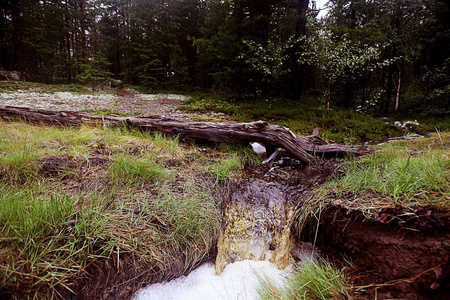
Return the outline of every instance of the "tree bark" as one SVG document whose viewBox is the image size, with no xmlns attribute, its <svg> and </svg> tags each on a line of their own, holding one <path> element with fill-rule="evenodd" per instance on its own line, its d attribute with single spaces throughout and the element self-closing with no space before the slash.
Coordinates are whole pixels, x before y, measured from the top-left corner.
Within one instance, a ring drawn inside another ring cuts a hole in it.
<svg viewBox="0 0 450 300">
<path fill-rule="evenodd" d="M 314 161 L 314 155 L 325 155 L 330 154 L 334 155 L 350 153 L 358 156 L 369 152 L 361 147 L 333 144 L 327 144 L 318 136 L 319 132 L 316 128 L 311 136 L 298 136 L 286 127 L 270 124 L 264 121 L 245 123 L 187 122 L 155 115 L 145 115 L 130 117 L 111 115 L 96 115 L 78 112 L 62 112 L 28 108 L 7 106 L 0 106 L 0 118 L 4 120 L 22 120 L 32 123 L 62 126 L 79 126 L 83 124 L 100 124 L 104 126 L 132 128 L 148 132 L 159 132 L 166 135 L 175 136 L 196 142 L 206 142 L 210 143 L 227 142 L 234 144 L 247 144 L 251 142 L 259 142 L 268 147 L 282 148 L 303 162 L 308 164 Z"/>
<path fill-rule="evenodd" d="M 399 72 L 398 77 L 397 93 L 396 95 L 395 110 L 397 111 L 399 107 L 400 92 L 401 88 L 401 75 L 402 77 L 401 67 L 399 62 L 397 62 L 397 67 Z"/>
<path fill-rule="evenodd" d="M 298 41 L 298 39 L 306 34 L 307 14 L 308 7 L 310 0 L 297 0 L 293 6 L 296 10 L 297 15 L 296 16 L 297 19 L 295 25 L 295 34 L 294 36 L 297 41 L 294 45 L 292 57 L 293 61 L 291 74 L 292 76 L 293 98 L 296 99 L 300 98 L 305 91 L 304 90 L 305 85 L 303 83 L 303 79 L 304 65 L 298 63 L 299 56 L 298 54 L 305 41 Z"/>
</svg>

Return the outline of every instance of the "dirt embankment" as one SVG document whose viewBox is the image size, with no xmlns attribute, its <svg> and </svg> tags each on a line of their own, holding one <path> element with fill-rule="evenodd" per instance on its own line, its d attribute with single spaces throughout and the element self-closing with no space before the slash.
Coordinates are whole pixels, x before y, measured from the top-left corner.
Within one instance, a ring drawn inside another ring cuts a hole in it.
<svg viewBox="0 0 450 300">
<path fill-rule="evenodd" d="M 337 206 L 330 206 L 322 212 L 319 229 L 317 233 L 317 246 L 325 253 L 329 253 L 337 262 L 345 260 L 350 261 L 353 267 L 348 270 L 349 278 L 355 286 L 360 286 L 359 291 L 362 298 L 379 299 L 450 299 L 450 210 L 435 207 L 423 208 L 405 208 L 387 209 L 379 212 L 377 220 L 369 220 L 360 211 L 350 211 Z M 315 237 L 317 222 L 311 219 L 301 239 L 308 241 L 313 241 Z"/>
</svg>

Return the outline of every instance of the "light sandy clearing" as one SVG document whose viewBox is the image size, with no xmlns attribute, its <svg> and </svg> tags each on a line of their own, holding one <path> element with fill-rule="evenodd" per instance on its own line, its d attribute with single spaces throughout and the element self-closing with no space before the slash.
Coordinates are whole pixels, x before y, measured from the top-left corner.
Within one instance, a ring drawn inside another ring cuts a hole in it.
<svg viewBox="0 0 450 300">
<path fill-rule="evenodd" d="M 177 110 L 176 107 L 182 104 L 184 100 L 188 99 L 187 96 L 171 94 L 140 94 L 127 90 L 121 90 L 114 94 L 105 93 L 87 94 L 80 94 L 68 92 L 42 93 L 17 90 L 19 91 L 4 93 L 0 93 L 0 105 L 7 106 L 14 106 L 36 108 L 48 110 L 63 111 L 106 110 L 132 114 L 146 113 L 186 118 L 185 114 Z"/>
</svg>

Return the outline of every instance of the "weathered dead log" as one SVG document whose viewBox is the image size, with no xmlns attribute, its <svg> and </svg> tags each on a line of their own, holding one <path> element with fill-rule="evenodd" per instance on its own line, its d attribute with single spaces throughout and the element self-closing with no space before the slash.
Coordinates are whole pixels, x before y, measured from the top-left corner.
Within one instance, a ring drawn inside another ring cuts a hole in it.
<svg viewBox="0 0 450 300">
<path fill-rule="evenodd" d="M 227 142 L 235 144 L 247 144 L 251 142 L 259 142 L 269 147 L 281 147 L 305 163 L 310 163 L 313 159 L 313 155 L 336 154 L 351 153 L 357 155 L 366 154 L 367 150 L 360 147 L 331 144 L 326 144 L 318 135 L 318 130 L 314 131 L 312 135 L 306 136 L 298 136 L 286 127 L 268 124 L 264 121 L 245 123 L 187 122 L 155 115 L 145 115 L 130 117 L 111 115 L 97 115 L 79 112 L 57 111 L 7 106 L 0 106 L 0 118 L 7 120 L 22 120 L 33 123 L 64 126 L 79 126 L 84 123 L 91 123 L 114 127 L 128 127 L 150 132 L 160 132 L 166 135 L 175 136 L 197 142 Z"/>
</svg>

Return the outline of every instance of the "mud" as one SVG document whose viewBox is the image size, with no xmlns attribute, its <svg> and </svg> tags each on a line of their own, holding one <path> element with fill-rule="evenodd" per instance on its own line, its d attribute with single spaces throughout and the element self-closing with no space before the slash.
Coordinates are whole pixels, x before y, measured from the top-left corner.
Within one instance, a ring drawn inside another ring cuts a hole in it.
<svg viewBox="0 0 450 300">
<path fill-rule="evenodd" d="M 136 292 L 149 284 L 167 281 L 167 278 L 174 279 L 174 277 L 167 277 L 169 273 L 178 274 L 180 270 L 160 270 L 156 268 L 150 263 L 144 262 L 130 254 L 124 254 L 118 259 L 99 260 L 88 267 L 86 278 L 79 278 L 77 282 L 79 289 L 76 295 L 66 295 L 66 298 L 79 300 L 82 299 L 108 299 L 112 300 L 119 299 L 131 299 Z M 210 257 L 206 257 L 204 262 L 211 261 Z"/>
<path fill-rule="evenodd" d="M 336 263 L 341 264 L 344 259 L 352 262 L 352 268 L 348 269 L 348 275 L 354 286 L 359 286 L 357 297 L 364 299 L 450 299 L 450 234 L 449 230 L 450 220 L 450 210 L 436 207 L 420 208 L 393 208 L 380 211 L 378 220 L 368 220 L 361 212 L 348 210 L 338 206 L 330 206 L 322 212 L 316 243 L 323 253 L 327 253 Z M 304 230 L 301 239 L 305 241 L 314 241 L 317 222 L 310 220 L 309 226 Z"/>
<path fill-rule="evenodd" d="M 42 159 L 38 162 L 39 170 L 37 171 L 47 177 L 50 177 L 63 179 L 71 175 L 69 170 L 75 169 L 78 165 L 76 161 L 75 161 L 73 157 L 60 157 L 50 156 Z"/>
</svg>

